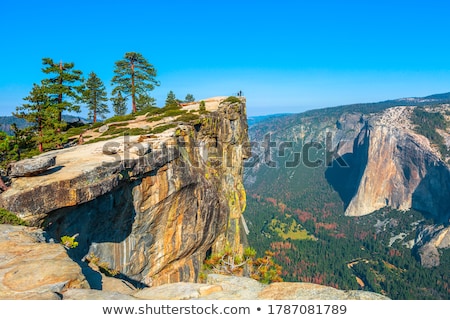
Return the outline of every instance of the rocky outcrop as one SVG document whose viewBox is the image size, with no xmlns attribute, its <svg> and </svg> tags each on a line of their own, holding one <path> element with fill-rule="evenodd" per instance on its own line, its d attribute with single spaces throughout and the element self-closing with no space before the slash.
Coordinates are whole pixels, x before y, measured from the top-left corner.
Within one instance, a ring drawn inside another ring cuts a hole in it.
<svg viewBox="0 0 450 320">
<path fill-rule="evenodd" d="M 346 168 L 330 168 L 329 171 L 338 171 L 347 172 L 346 185 L 341 186 L 344 191 L 346 203 L 345 214 L 349 216 L 359 216 L 368 214 L 387 206 L 399 210 L 406 210 L 412 208 L 428 213 L 438 222 L 448 222 L 450 217 L 450 205 L 447 200 L 447 196 L 450 192 L 450 171 L 448 165 L 444 163 L 425 137 L 414 132 L 408 118 L 412 108 L 402 107 L 388 109 L 382 113 L 369 117 L 363 127 L 353 141 L 351 152 L 346 142 L 344 150 L 340 149 L 337 142 L 339 154 L 345 159 Z"/>
<path fill-rule="evenodd" d="M 325 286 L 309 283 L 293 283 L 285 282 L 266 285 L 260 283 L 253 279 L 240 277 L 212 274 L 208 276 L 206 284 L 190 284 L 186 283 L 174 284 L 168 284 L 158 287 L 145 289 L 138 292 L 134 296 L 142 299 L 151 300 L 189 300 L 193 299 L 206 300 L 386 300 L 390 299 L 382 295 L 370 292 L 353 290 L 347 291 L 340 290 Z"/>
<path fill-rule="evenodd" d="M 45 234 L 41 229 L 4 225 L 0 225 L 0 299 L 60 299 L 63 292 L 70 289 L 90 289 L 89 285 L 78 264 L 71 260 L 62 245 L 46 243 Z"/>
<path fill-rule="evenodd" d="M 431 225 L 423 228 L 419 231 L 416 237 L 415 241 L 414 250 L 418 256 L 422 266 L 429 268 L 437 266 L 440 264 L 440 255 L 438 249 L 445 249 L 450 248 L 450 227 L 445 227 L 442 225 Z"/>
<path fill-rule="evenodd" d="M 81 261 L 88 255 L 94 255 L 112 269 L 118 271 L 137 286 L 157 285 L 182 281 L 196 282 L 206 253 L 220 251 L 228 244 L 237 252 L 242 251 L 243 235 L 241 222 L 246 200 L 242 180 L 243 161 L 247 156 L 246 145 L 248 141 L 245 102 L 245 98 L 235 101 L 225 101 L 219 98 L 213 109 L 208 103 L 208 113 L 201 116 L 195 124 L 183 123 L 158 135 L 124 137 L 52 152 L 56 159 L 56 166 L 49 174 L 13 179 L 11 188 L 0 195 L 0 206 L 13 212 L 33 225 L 44 228 L 48 236 L 58 243 L 62 236 L 78 234 L 78 247 L 68 252 L 75 261 Z"/>
<path fill-rule="evenodd" d="M 264 285 L 250 278 L 227 276 L 215 274 L 208 275 L 206 283 L 197 283 L 179 282 L 140 289 L 135 287 L 130 283 L 122 279 L 105 276 L 95 266 L 91 266 L 89 274 L 85 277 L 82 270 L 87 267 L 84 263 L 76 264 L 68 255 L 72 249 L 67 250 L 60 244 L 49 243 L 45 241 L 47 234 L 42 229 L 18 226 L 0 225 L 0 300 L 126 300 L 243 300 L 266 299 L 312 299 L 316 300 L 325 299 L 367 299 L 371 300 L 388 298 L 378 294 L 359 291 L 342 291 L 319 285 L 304 283 L 287 283 Z"/>
</svg>

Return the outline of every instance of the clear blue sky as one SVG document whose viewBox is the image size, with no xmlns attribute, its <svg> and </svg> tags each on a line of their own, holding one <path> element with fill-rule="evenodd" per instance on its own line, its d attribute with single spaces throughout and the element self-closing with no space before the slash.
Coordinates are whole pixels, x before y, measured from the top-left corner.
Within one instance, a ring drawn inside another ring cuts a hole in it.
<svg viewBox="0 0 450 320">
<path fill-rule="evenodd" d="M 163 104 L 167 94 L 171 89 L 181 100 L 190 92 L 198 99 L 220 95 L 231 95 L 241 89 L 246 97 L 249 116 L 285 112 L 300 112 L 309 109 L 351 103 L 377 101 L 402 97 L 419 96 L 450 91 L 450 0 L 406 1 L 385 0 L 369 1 L 323 0 L 297 1 L 170 1 L 119 1 L 115 0 L 103 1 L 42 1 L 2 0 L 0 4 L 0 115 L 9 115 L 28 93 L 34 83 L 38 83 L 45 77 L 41 70 L 43 57 L 49 57 L 57 61 L 71 62 L 87 76 L 92 70 L 102 79 L 109 90 L 115 61 L 121 59 L 126 51 L 141 52 L 158 71 L 157 79 L 162 83 L 152 93 L 159 105 Z"/>
</svg>

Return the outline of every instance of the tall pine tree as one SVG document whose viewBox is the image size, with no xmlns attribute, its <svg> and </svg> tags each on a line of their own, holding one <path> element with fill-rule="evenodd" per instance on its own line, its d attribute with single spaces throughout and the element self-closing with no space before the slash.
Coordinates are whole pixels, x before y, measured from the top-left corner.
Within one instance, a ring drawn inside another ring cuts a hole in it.
<svg viewBox="0 0 450 320">
<path fill-rule="evenodd" d="M 113 107 L 114 115 L 118 116 L 123 115 L 125 115 L 127 111 L 126 100 L 122 95 L 120 91 L 119 91 L 116 96 L 111 98 L 110 100 L 112 101 L 113 105 Z"/>
<path fill-rule="evenodd" d="M 62 123 L 62 113 L 65 111 L 71 111 L 80 112 L 80 106 L 76 103 L 79 101 L 82 90 L 82 72 L 74 69 L 74 63 L 56 63 L 50 58 L 42 58 L 43 64 L 42 72 L 51 76 L 48 78 L 41 81 L 46 94 L 49 95 L 51 104 L 58 110 L 58 121 Z"/>
<path fill-rule="evenodd" d="M 86 81 L 82 96 L 82 101 L 86 104 L 89 111 L 89 118 L 93 119 L 93 123 L 96 123 L 99 116 L 102 117 L 108 113 L 109 111 L 106 101 L 108 101 L 107 96 L 106 90 L 104 85 L 100 78 L 93 72 L 91 72 L 87 81 Z"/>
<path fill-rule="evenodd" d="M 132 52 L 127 52 L 122 60 L 115 62 L 115 69 L 114 71 L 115 75 L 110 83 L 114 86 L 112 93 L 114 96 L 119 92 L 127 96 L 131 96 L 132 106 L 132 111 L 133 113 L 137 112 L 137 99 L 139 95 L 144 96 L 148 96 L 149 91 L 153 90 L 155 86 L 159 86 L 159 82 L 155 80 L 156 74 L 156 70 L 140 53 Z"/>
<path fill-rule="evenodd" d="M 35 83 L 29 95 L 23 99 L 28 102 L 20 106 L 16 107 L 16 112 L 12 115 L 23 119 L 30 123 L 29 132 L 33 135 L 32 139 L 37 145 L 39 152 L 43 152 L 47 148 L 52 149 L 55 144 L 59 144 L 63 142 L 55 134 L 61 126 L 61 122 L 58 121 L 58 117 L 59 109 L 53 105 L 51 103 L 44 87 L 36 84 Z"/>
</svg>

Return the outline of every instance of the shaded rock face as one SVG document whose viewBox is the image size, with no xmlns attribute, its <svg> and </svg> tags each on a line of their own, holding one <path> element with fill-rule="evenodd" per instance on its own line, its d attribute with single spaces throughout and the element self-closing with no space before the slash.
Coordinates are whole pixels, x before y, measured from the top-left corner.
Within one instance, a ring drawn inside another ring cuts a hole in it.
<svg viewBox="0 0 450 320">
<path fill-rule="evenodd" d="M 242 97 L 240 103 L 223 102 L 213 111 L 202 117 L 197 125 L 182 125 L 157 137 L 128 137 L 97 144 L 81 146 L 57 153 L 57 165 L 60 170 L 49 175 L 30 178 L 16 179 L 10 189 L 1 195 L 0 205 L 16 213 L 33 224 L 42 227 L 57 243 L 62 236 L 77 234 L 78 247 L 69 251 L 73 259 L 80 260 L 87 255 L 93 254 L 112 269 L 119 271 L 131 281 L 143 286 L 183 281 L 196 282 L 206 253 L 219 251 L 229 244 L 236 252 L 243 251 L 241 221 L 246 199 L 242 181 L 243 160 L 248 156 L 248 143 L 245 101 Z M 144 142 L 147 152 L 130 152 L 139 149 Z M 107 149 L 116 148 L 117 153 L 104 153 L 106 143 Z"/>
</svg>

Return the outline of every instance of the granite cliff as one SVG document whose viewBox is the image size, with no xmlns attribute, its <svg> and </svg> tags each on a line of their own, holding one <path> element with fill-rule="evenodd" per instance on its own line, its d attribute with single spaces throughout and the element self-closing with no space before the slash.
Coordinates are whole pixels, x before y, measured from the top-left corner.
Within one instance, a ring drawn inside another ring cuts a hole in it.
<svg viewBox="0 0 450 320">
<path fill-rule="evenodd" d="M 173 117 L 165 120 L 171 122 L 171 128 L 161 133 L 136 136 L 124 136 L 105 141 L 82 145 L 47 153 L 45 157 L 56 157 L 55 166 L 38 175 L 13 178 L 11 187 L 0 195 L 0 206 L 15 213 L 30 224 L 43 229 L 49 242 L 59 242 L 62 236 L 77 236 L 78 247 L 68 251 L 73 260 L 83 265 L 86 257 L 94 256 L 135 283 L 144 286 L 184 281 L 197 282 L 202 264 L 207 252 L 216 252 L 229 245 L 237 252 L 241 252 L 245 239 L 242 226 L 246 199 L 242 181 L 243 162 L 247 155 L 246 146 L 248 142 L 245 98 L 226 99 L 221 97 L 205 100 L 207 112 L 201 113 L 195 121 L 176 121 Z M 183 107 L 190 110 L 198 110 L 198 103 Z"/>
<path fill-rule="evenodd" d="M 392 107 L 382 105 L 348 106 L 312 111 L 296 115 L 282 115 L 259 121 L 250 128 L 250 139 L 256 142 L 251 158 L 252 164 L 248 166 L 245 175 L 246 190 L 257 197 L 276 199 L 291 206 L 292 212 L 303 205 L 298 199 L 302 198 L 304 202 L 316 197 L 322 199 L 321 192 L 327 193 L 327 201 L 342 208 L 342 213 L 349 217 L 361 217 L 386 208 L 407 212 L 411 209 L 421 212 L 424 218 L 432 221 L 433 228 L 418 228 L 416 239 L 403 245 L 414 248 L 424 266 L 439 265 L 438 250 L 450 247 L 447 242 L 450 219 L 450 206 L 448 200 L 450 189 L 449 149 L 450 145 L 449 104 L 429 100 L 426 105 L 415 106 L 416 100 L 407 105 L 401 105 L 402 101 L 395 101 L 400 105 Z M 311 188 L 303 188 L 304 181 L 318 184 L 317 175 L 322 175 L 319 182 L 332 187 L 332 192 Z M 271 180 L 287 184 L 283 187 L 284 193 L 280 194 L 265 187 L 269 175 Z M 319 204 L 315 207 L 311 203 L 305 211 L 312 212 L 316 207 L 319 212 L 328 210 Z M 332 199 L 334 191 L 338 194 L 339 202 Z M 433 127 L 433 122 L 440 119 L 439 126 Z"/>
</svg>

